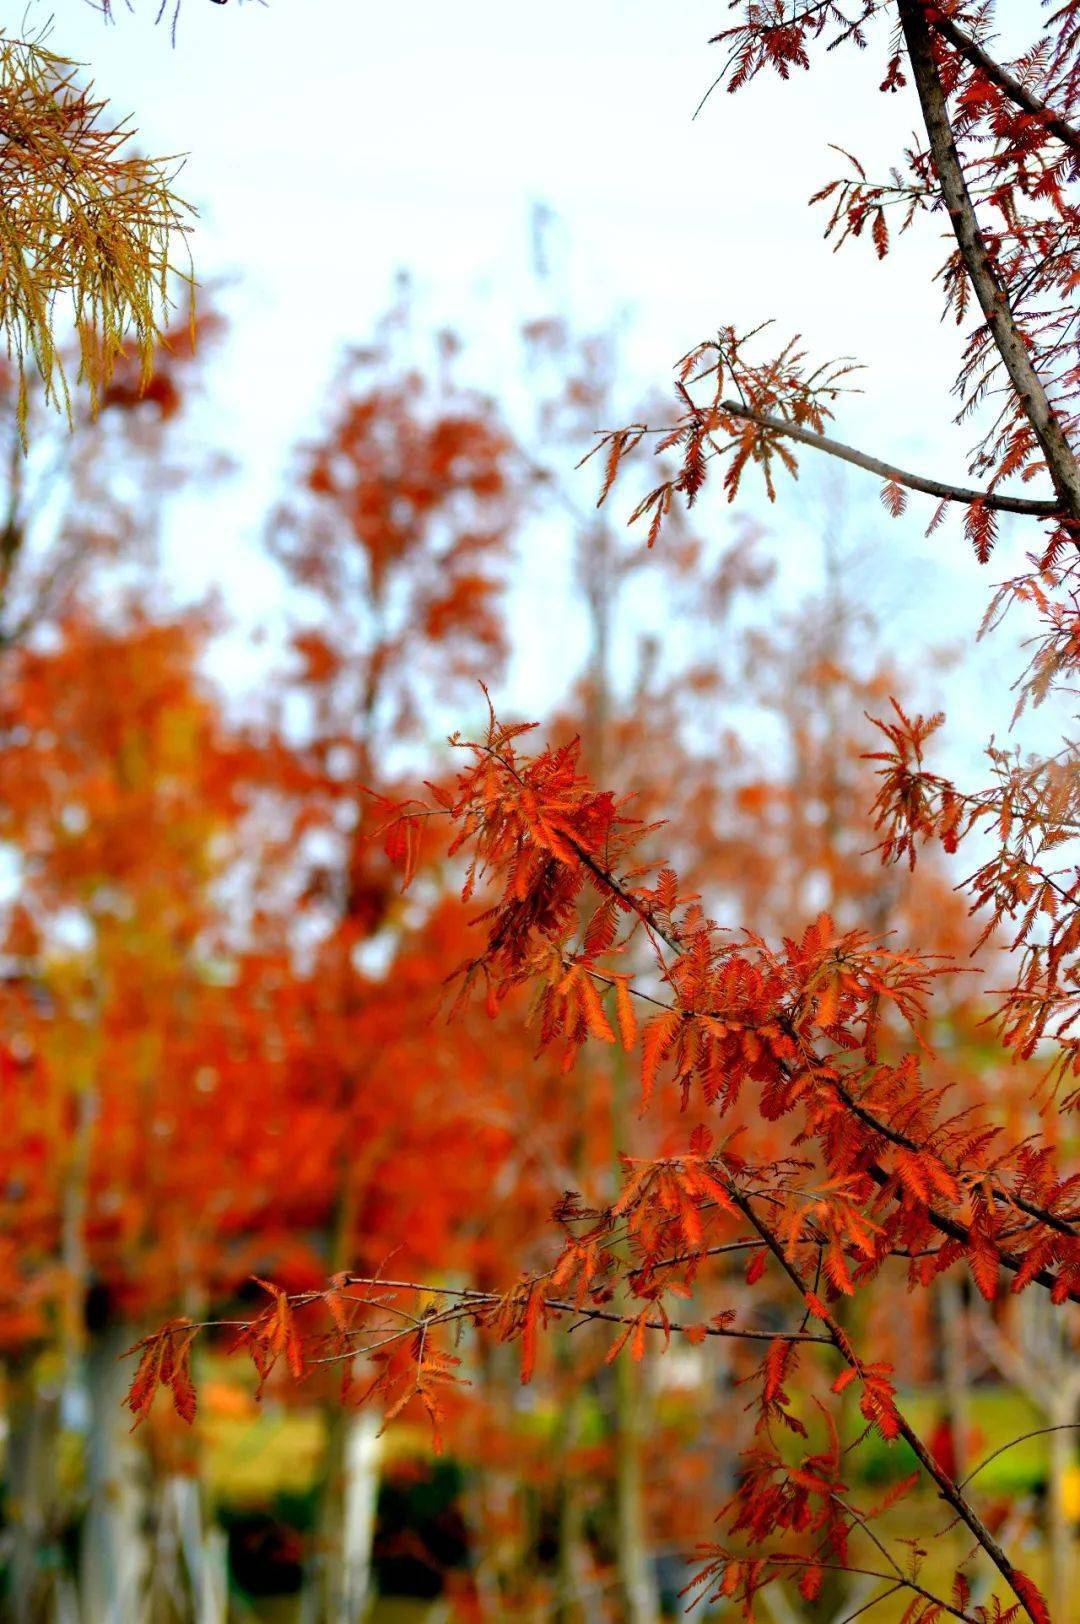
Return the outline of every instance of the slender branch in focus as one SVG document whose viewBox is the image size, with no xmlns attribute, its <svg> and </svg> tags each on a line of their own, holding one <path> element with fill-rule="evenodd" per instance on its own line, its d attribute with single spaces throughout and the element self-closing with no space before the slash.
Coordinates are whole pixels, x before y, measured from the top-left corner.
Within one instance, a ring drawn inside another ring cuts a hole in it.
<svg viewBox="0 0 1080 1624">
<path fill-rule="evenodd" d="M 899 13 L 941 192 L 967 272 L 1001 359 L 1044 455 L 1050 476 L 1068 517 L 1080 521 L 1080 468 L 1059 418 L 1032 363 L 1027 342 L 1019 328 L 981 232 L 957 148 L 922 0 L 898 0 Z"/>
<path fill-rule="evenodd" d="M 1062 512 L 1062 500 L 1043 500 L 1014 497 L 946 483 L 903 469 L 860 451 L 844 443 L 805 428 L 798 424 L 757 411 L 731 400 L 724 400 L 718 408 L 723 414 L 759 425 L 895 483 L 942 500 L 970 505 L 978 502 L 985 508 L 1008 513 L 1047 518 Z"/>
<path fill-rule="evenodd" d="M 926 5 L 926 20 L 932 28 L 950 43 L 956 51 L 1024 112 L 1039 119 L 1048 131 L 1074 152 L 1080 153 L 1080 131 L 1051 108 L 1008 70 L 994 60 L 976 40 L 936 6 Z"/>
</svg>

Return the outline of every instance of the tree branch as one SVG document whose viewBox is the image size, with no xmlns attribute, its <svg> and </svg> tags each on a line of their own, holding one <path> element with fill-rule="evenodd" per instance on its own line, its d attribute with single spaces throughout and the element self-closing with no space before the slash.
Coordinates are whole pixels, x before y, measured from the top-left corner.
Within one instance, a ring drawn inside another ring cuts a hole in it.
<svg viewBox="0 0 1080 1624">
<path fill-rule="evenodd" d="M 918 1154 L 926 1148 L 899 1130 L 893 1128 L 864 1107 L 839 1079 L 829 1078 L 828 1080 L 847 1107 L 869 1127 L 899 1148 Z M 1070 1239 L 1078 1239 L 1076 1227 L 1069 1219 L 1063 1217 L 1015 1192 L 1003 1190 L 995 1186 L 993 1192 L 995 1200 L 1024 1212 L 1027 1216 Z M 950 1168 L 955 1176 L 958 1170 Z"/>
<path fill-rule="evenodd" d="M 1031 360 L 1027 342 L 1019 328 L 981 232 L 958 153 L 922 0 L 898 0 L 898 9 L 928 137 L 930 152 L 952 226 L 969 278 L 1006 371 L 1042 451 L 1056 491 L 1069 517 L 1080 521 L 1080 467 Z"/>
<path fill-rule="evenodd" d="M 971 1243 L 970 1229 L 965 1224 L 940 1212 L 927 1203 L 923 1209 L 930 1224 L 940 1233 L 958 1242 L 966 1249 Z M 996 1248 L 998 1262 L 1012 1273 L 1020 1273 L 1024 1260 L 1014 1253 Z M 880 1187 L 890 1183 L 894 1177 L 877 1163 L 872 1163 L 866 1167 L 867 1176 Z M 1055 1276 L 1044 1267 L 1031 1277 L 1031 1282 L 1051 1291 L 1060 1284 Z M 1069 1301 L 1080 1304 L 1080 1291 L 1070 1290 L 1066 1296 Z"/>
<path fill-rule="evenodd" d="M 1040 120 L 1048 132 L 1076 153 L 1080 154 L 1080 131 L 1052 109 L 1010 72 L 989 56 L 982 46 L 950 17 L 932 4 L 925 7 L 926 20 L 932 28 L 950 43 L 956 51 L 1023 111 Z"/>
<path fill-rule="evenodd" d="M 1039 1624 L 1038 1615 L 1031 1605 L 1029 1583 L 1013 1566 L 1004 1550 L 952 1478 L 940 1467 L 927 1447 L 895 1403 L 891 1408 L 899 1431 L 946 1502 L 966 1526 L 1014 1592 L 1033 1624 Z M 805 1302 L 811 1294 L 795 1265 L 789 1260 L 783 1247 L 766 1223 L 760 1219 L 751 1202 L 732 1180 L 728 1178 L 726 1191 L 762 1238 Z M 830 1339 L 846 1365 L 862 1377 L 863 1367 L 847 1335 L 823 1303 L 817 1301 L 813 1311 L 828 1330 Z"/>
<path fill-rule="evenodd" d="M 867 1109 L 836 1075 L 825 1075 L 822 1080 L 854 1115 L 871 1130 L 898 1148 L 917 1154 L 927 1148 Z M 992 1192 L 996 1202 L 1016 1208 L 1032 1219 L 1071 1240 L 1079 1239 L 1074 1220 L 1062 1216 L 1016 1192 L 995 1185 Z M 610 889 L 633 906 L 648 927 L 654 930 L 674 952 L 680 951 L 676 942 L 660 928 L 649 910 L 630 896 L 617 878 L 594 861 L 571 837 L 569 842 L 592 873 L 606 882 Z M 939 1213 L 927 1203 L 925 1209 L 932 1224 L 950 1238 L 969 1244 L 971 1231 L 964 1224 Z M 674 1012 L 679 1008 L 629 985 L 628 990 L 634 996 L 667 1012 Z M 868 1175 L 881 1187 L 894 1177 L 875 1162 L 867 1166 Z M 1013 1272 L 1021 1270 L 1023 1260 L 1012 1253 L 999 1252 L 1000 1261 Z M 1057 1283 L 1054 1276 L 1044 1268 L 1031 1278 L 1051 1290 Z M 609 987 L 614 980 L 590 968 L 589 974 Z M 785 1022 L 785 1029 L 794 1042 L 799 1040 L 799 1033 Z M 816 1072 L 822 1069 L 820 1059 L 811 1052 L 809 1057 Z M 1080 1303 L 1080 1292 L 1069 1291 L 1069 1299 Z M 681 1010 L 684 1019 L 694 1019 L 694 1012 Z M 943 1165 L 956 1177 L 959 1172 L 943 1161 Z M 711 1018 L 720 1019 L 719 1013 L 705 1012 Z M 790 1076 L 790 1069 L 781 1062 L 782 1069 Z"/>
<path fill-rule="evenodd" d="M 995 1459 L 1017 1445 L 1030 1439 L 1064 1431 L 1072 1431 L 1080 1429 L 1080 1422 L 1070 1422 L 1031 1430 L 1019 1435 L 1000 1446 L 982 1460 L 979 1464 L 963 1481 L 961 1488 L 965 1485 Z"/>
<path fill-rule="evenodd" d="M 580 1320 L 593 1320 L 633 1327 L 641 1323 L 645 1328 L 672 1334 L 685 1334 L 700 1331 L 707 1336 L 772 1343 L 779 1338 L 788 1341 L 827 1344 L 832 1340 L 826 1335 L 802 1331 L 781 1332 L 713 1326 L 689 1327 L 679 1322 L 656 1319 L 639 1320 L 639 1316 L 608 1311 L 562 1299 L 543 1297 L 542 1306 L 552 1312 L 572 1314 Z M 439 1287 L 422 1282 L 390 1280 L 348 1274 L 342 1281 L 343 1285 L 448 1297 L 458 1302 L 465 1314 L 498 1304 L 502 1299 L 498 1294 L 465 1288 Z M 354 1299 L 375 1308 L 382 1306 L 367 1299 Z"/>
<path fill-rule="evenodd" d="M 566 836 L 567 843 L 583 865 L 605 888 L 611 892 L 675 953 L 682 951 L 678 938 L 663 928 L 652 910 L 629 890 L 620 879 L 572 836 Z M 828 1078 L 829 1082 L 845 1105 L 871 1129 L 900 1148 L 918 1153 L 923 1147 L 867 1110 L 837 1078 Z M 1072 1240 L 1077 1238 L 1076 1228 L 1070 1221 L 1014 1192 L 995 1188 L 995 1198 L 1022 1211 L 1028 1216 Z M 969 1227 L 926 1204 L 925 1209 L 928 1220 L 939 1232 L 967 1247 L 971 1239 Z M 1019 1273 L 1025 1260 L 1015 1254 L 998 1248 L 999 1262 L 1012 1273 Z M 874 1161 L 866 1169 L 868 1176 L 880 1187 L 889 1183 L 894 1177 Z M 1058 1283 L 1054 1275 L 1044 1267 L 1032 1276 L 1032 1282 L 1052 1291 Z M 497 752 L 490 753 L 520 782 L 520 778 Z M 1080 1302 L 1080 1291 L 1069 1290 L 1069 1301 Z M 685 1018 L 692 1018 L 689 1012 L 684 1011 Z M 653 1004 L 660 1001 L 648 998 Z"/>
<path fill-rule="evenodd" d="M 929 478 L 892 465 L 836 440 L 805 428 L 800 425 L 754 410 L 734 401 L 724 400 L 718 408 L 724 415 L 755 423 L 761 427 L 781 434 L 907 488 L 933 496 L 941 500 L 966 504 L 981 503 L 986 509 L 1037 517 L 1052 517 L 1062 511 L 1062 500 L 1038 500 L 1007 496 L 954 485 Z"/>
</svg>

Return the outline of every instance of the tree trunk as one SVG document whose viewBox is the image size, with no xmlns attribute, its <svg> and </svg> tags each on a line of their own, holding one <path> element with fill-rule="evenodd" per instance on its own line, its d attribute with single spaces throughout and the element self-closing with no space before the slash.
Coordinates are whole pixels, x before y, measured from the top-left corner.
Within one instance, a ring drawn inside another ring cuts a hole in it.
<svg viewBox="0 0 1080 1624">
<path fill-rule="evenodd" d="M 560 1413 L 560 1424 L 553 1442 L 559 1494 L 558 1511 L 557 1593 L 553 1616 L 562 1624 L 599 1624 L 602 1616 L 598 1595 L 587 1570 L 583 1509 L 578 1480 L 568 1465 L 568 1458 L 577 1444 L 580 1427 L 582 1392 L 573 1386 L 565 1395 Z M 557 1359 L 565 1381 L 570 1352 L 562 1341 L 556 1345 Z"/>
<path fill-rule="evenodd" d="M 336 1406 L 327 1410 L 327 1440 L 313 1551 L 301 1612 L 304 1624 L 354 1624 L 364 1616 L 372 1598 L 372 1556 L 378 1491 L 380 1447 L 378 1415 L 367 1408 L 353 1413 Z"/>
<path fill-rule="evenodd" d="M 941 1275 L 938 1283 L 943 1349 L 943 1374 L 947 1409 L 955 1457 L 955 1477 L 963 1480 L 968 1469 L 971 1438 L 967 1342 L 967 1321 L 963 1293 L 959 1279 L 952 1272 Z"/>
<path fill-rule="evenodd" d="M 369 1408 L 347 1416 L 345 1443 L 345 1474 L 342 1560 L 345 1598 L 349 1618 L 359 1618 L 367 1608 L 372 1589 L 372 1552 L 376 1522 L 381 1444 L 379 1437 L 379 1417 Z"/>
<path fill-rule="evenodd" d="M 8 1603 L 12 1624 L 36 1624 L 51 1614 L 49 1558 L 58 1533 L 53 1523 L 56 1515 L 55 1466 L 58 1420 L 56 1399 L 42 1391 L 29 1367 L 22 1366 L 11 1371 L 8 1391 L 5 1502 L 11 1542 Z"/>
<path fill-rule="evenodd" d="M 202 1586 L 198 1600 L 197 1624 L 227 1624 L 229 1594 L 228 1541 L 224 1529 L 214 1526 L 206 1529 L 204 1535 Z"/>
<path fill-rule="evenodd" d="M 156 1624 L 161 1603 L 161 1618 L 170 1624 L 179 1616 L 196 1624 L 226 1624 L 228 1603 L 228 1545 L 226 1535 L 209 1520 L 203 1441 L 198 1427 L 185 1430 L 182 1449 L 156 1486 L 157 1493 L 157 1515 L 152 1573 L 150 1577 L 151 1624 Z M 191 1266 L 188 1285 L 183 1295 L 183 1312 L 196 1323 L 208 1317 L 208 1306 Z M 195 1386 L 201 1385 L 205 1352 L 197 1343 L 192 1355 Z"/>
<path fill-rule="evenodd" d="M 335 1624 L 342 1617 L 336 1606 L 340 1595 L 341 1515 L 344 1479 L 344 1438 L 345 1416 L 341 1407 L 331 1402 L 323 1406 L 325 1439 L 315 1517 L 309 1553 L 305 1567 L 300 1612 L 301 1624 Z"/>
<path fill-rule="evenodd" d="M 645 1516 L 642 1462 L 644 1393 L 640 1367 L 624 1352 L 615 1362 L 615 1488 L 617 1556 L 624 1617 L 628 1624 L 654 1624 L 659 1616 L 659 1602 L 649 1547 Z"/>
<path fill-rule="evenodd" d="M 87 1392 L 90 1409 L 86 1467 L 88 1503 L 82 1534 L 80 1572 L 82 1617 L 94 1624 L 128 1624 L 137 1619 L 149 1572 L 147 1541 L 147 1476 L 145 1454 L 132 1436 L 122 1404 L 130 1373 L 120 1358 L 132 1338 L 123 1326 L 109 1326 L 92 1335 L 85 1363 Z"/>
<path fill-rule="evenodd" d="M 199 1476 L 196 1472 L 173 1471 L 163 1479 L 158 1500 L 158 1511 L 151 1580 L 151 1618 L 170 1622 L 180 1618 L 192 1620 L 192 1624 L 226 1624 L 228 1592 L 227 1540 L 221 1530 L 206 1524 Z"/>
<path fill-rule="evenodd" d="M 1049 1464 L 1047 1501 L 1048 1537 L 1049 1597 L 1051 1618 L 1064 1620 L 1069 1617 L 1076 1595 L 1072 1581 L 1074 1561 L 1074 1527 L 1069 1504 L 1069 1479 L 1076 1462 L 1075 1435 L 1070 1429 L 1048 1434 Z M 1051 1414 L 1051 1424 L 1061 1426 L 1072 1422 L 1075 1418 L 1076 1403 L 1073 1393 L 1067 1392 L 1062 1402 L 1054 1405 Z"/>
<path fill-rule="evenodd" d="M 645 1397 L 641 1369 L 625 1348 L 616 1359 L 614 1370 L 615 1531 L 622 1617 L 630 1624 L 654 1624 L 660 1615 L 658 1587 L 649 1548 L 642 1462 L 645 1435 L 644 1416 Z M 630 1079 L 625 1055 L 620 1050 L 612 1059 L 611 1096 L 613 1141 L 617 1152 L 629 1148 L 631 1128 Z M 612 1188 L 618 1192 L 621 1168 L 613 1168 Z"/>
</svg>

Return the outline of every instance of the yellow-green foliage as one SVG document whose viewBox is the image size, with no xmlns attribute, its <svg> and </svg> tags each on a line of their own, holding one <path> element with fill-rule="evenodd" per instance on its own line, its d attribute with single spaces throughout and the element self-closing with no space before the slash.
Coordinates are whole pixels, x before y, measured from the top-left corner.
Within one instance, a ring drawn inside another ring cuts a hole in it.
<svg viewBox="0 0 1080 1624">
<path fill-rule="evenodd" d="M 78 337 L 79 375 L 95 401 L 127 343 L 133 344 L 149 377 L 155 343 L 166 317 L 177 248 L 183 243 L 190 211 L 171 189 L 178 165 L 172 160 L 146 158 L 132 151 L 130 126 L 112 121 L 107 106 L 79 76 L 80 66 L 48 50 L 41 42 L 17 39 L 0 31 L 0 327 L 25 396 L 27 368 L 37 368 L 48 397 L 66 408 L 69 396 L 56 335 L 70 323 Z"/>
</svg>

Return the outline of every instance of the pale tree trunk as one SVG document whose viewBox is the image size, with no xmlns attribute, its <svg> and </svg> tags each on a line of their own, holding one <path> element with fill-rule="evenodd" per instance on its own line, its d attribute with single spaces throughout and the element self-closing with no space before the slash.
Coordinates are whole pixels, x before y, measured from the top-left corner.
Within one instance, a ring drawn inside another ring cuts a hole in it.
<svg viewBox="0 0 1080 1624">
<path fill-rule="evenodd" d="M 305 1567 L 300 1609 L 301 1624 L 336 1624 L 340 1617 L 335 1604 L 341 1589 L 338 1580 L 344 1472 L 344 1415 L 340 1406 L 330 1403 L 323 1406 L 324 1434 L 325 1438 L 311 1547 Z"/>
<path fill-rule="evenodd" d="M 659 1616 L 659 1600 L 649 1548 L 645 1514 L 642 1457 L 643 1434 L 642 1415 L 645 1398 L 640 1367 L 624 1352 L 616 1362 L 615 1373 L 615 1474 L 616 1526 L 620 1585 L 627 1624 L 654 1624 Z"/>
<path fill-rule="evenodd" d="M 155 1498 L 154 1534 L 149 1585 L 148 1611 L 151 1624 L 163 1624 L 166 1619 L 191 1618 L 193 1611 L 190 1586 L 184 1563 L 184 1524 L 187 1513 L 183 1489 L 176 1474 L 168 1474 L 157 1487 Z"/>
<path fill-rule="evenodd" d="M 345 1410 L 341 1401 L 331 1398 L 322 1404 L 325 1439 L 323 1466 L 311 1546 L 305 1566 L 299 1613 L 300 1624 L 354 1624 L 369 1606 L 372 1581 L 372 1549 L 375 1530 L 380 1451 L 375 1436 L 379 1423 L 367 1415 Z M 353 1249 L 360 1175 L 351 1151 L 352 1097 L 360 1083 L 356 1077 L 345 1078 L 338 1102 L 347 1126 L 336 1169 L 326 1248 L 327 1274 L 332 1277 L 355 1266 Z M 361 713 L 365 732 L 360 755 L 367 762 L 367 738 L 378 699 L 376 676 L 371 671 Z M 351 961 L 339 964 L 339 999 L 342 1012 L 350 1007 Z M 346 919 L 352 907 L 351 896 L 345 907 Z M 367 777 L 366 767 L 358 782 Z"/>
<path fill-rule="evenodd" d="M 49 1624 L 84 1624 L 80 1617 L 77 1588 L 71 1576 L 63 1572 L 57 1579 L 54 1612 L 49 1615 Z"/>
<path fill-rule="evenodd" d="M 66 1392 L 76 1402 L 84 1428 L 86 1509 L 81 1533 L 78 1592 L 80 1617 L 89 1624 L 132 1624 L 144 1606 L 150 1566 L 147 1532 L 149 1505 L 148 1464 L 144 1450 L 131 1433 L 131 1417 L 122 1406 L 130 1380 L 130 1367 L 122 1358 L 133 1339 L 129 1328 L 112 1320 L 108 1292 L 93 1287 L 86 1243 L 86 1218 L 92 1153 L 99 1106 L 96 1060 L 92 1051 L 83 1056 L 73 1080 L 77 1102 L 77 1121 L 63 1188 L 62 1255 L 67 1284 L 62 1303 L 61 1348 Z"/>
<path fill-rule="evenodd" d="M 616 1359 L 614 1371 L 615 1519 L 616 1550 L 622 1608 L 621 1615 L 629 1624 L 654 1624 L 660 1615 L 659 1594 L 649 1544 L 643 1466 L 646 1397 L 641 1368 L 624 1348 Z M 625 1055 L 619 1050 L 612 1063 L 612 1111 L 615 1146 L 626 1146 L 629 1127 L 629 1079 Z"/>
<path fill-rule="evenodd" d="M 159 1606 L 169 1624 L 179 1616 L 196 1624 L 226 1624 L 228 1604 L 228 1549 L 226 1536 L 208 1518 L 202 1442 L 198 1428 L 186 1431 L 184 1455 L 163 1478 L 157 1488 L 157 1510 L 151 1584 L 153 1600 L 152 1619 L 157 1620 Z M 182 1296 L 183 1313 L 195 1323 L 208 1317 L 208 1306 L 193 1264 L 188 1260 L 188 1282 Z M 203 1348 L 197 1341 L 192 1356 L 195 1387 L 201 1386 Z"/>
<path fill-rule="evenodd" d="M 774 1624 L 801 1624 L 800 1614 L 796 1612 L 783 1589 L 774 1584 L 767 1587 L 760 1592 L 760 1601 L 768 1615 L 772 1619 Z"/>
<path fill-rule="evenodd" d="M 37 1624 L 52 1614 L 49 1556 L 59 1531 L 53 1526 L 57 1511 L 55 1466 L 58 1419 L 56 1398 L 42 1391 L 31 1367 L 23 1365 L 10 1371 L 8 1389 L 5 1502 L 11 1542 L 9 1604 L 12 1624 Z"/>
<path fill-rule="evenodd" d="M 1075 1433 L 1071 1430 L 1060 1430 L 1049 1434 L 1050 1458 L 1048 1506 L 1048 1542 L 1051 1618 L 1065 1620 L 1077 1594 L 1074 1582 L 1075 1552 L 1074 1526 L 1067 1500 L 1069 1476 L 1075 1468 L 1076 1456 Z M 1063 1393 L 1054 1408 L 1052 1424 L 1061 1427 L 1076 1420 L 1077 1396 L 1074 1388 Z"/>
<path fill-rule="evenodd" d="M 654 1624 L 659 1615 L 659 1597 L 649 1549 L 642 1463 L 645 1429 L 643 1423 L 645 1399 L 640 1369 L 625 1350 L 616 1361 L 613 1412 L 615 1459 L 614 1495 L 615 1507 L 614 1530 L 621 1605 L 620 1616 L 630 1624 Z M 599 523 L 584 537 L 578 564 L 591 622 L 590 690 L 584 737 L 593 770 L 600 784 L 606 781 L 612 701 L 611 662 L 611 620 L 619 588 L 618 568 L 611 532 Z M 612 1131 L 616 1153 L 630 1148 L 630 1080 L 625 1055 L 618 1049 L 613 1058 L 611 1070 Z M 613 1188 L 617 1193 L 621 1169 L 613 1168 Z"/>
<path fill-rule="evenodd" d="M 578 1443 L 581 1422 L 582 1396 L 579 1388 L 572 1387 L 566 1394 L 560 1413 L 560 1425 L 553 1443 L 559 1477 L 557 1575 L 557 1593 L 554 1617 L 562 1624 L 601 1624 L 602 1611 L 587 1559 L 584 1531 L 583 1503 L 575 1474 L 569 1469 L 568 1458 Z M 570 1354 L 564 1340 L 556 1344 L 558 1364 L 566 1377 Z"/>
<path fill-rule="evenodd" d="M 150 1572 L 146 1533 L 147 1513 L 147 1465 L 145 1454 L 130 1431 L 129 1418 L 122 1405 L 130 1374 L 120 1357 L 131 1339 L 122 1326 L 109 1326 L 93 1335 L 85 1362 L 87 1396 L 90 1408 L 87 1441 L 87 1479 L 88 1505 L 83 1527 L 80 1570 L 81 1608 L 83 1618 L 96 1624 L 130 1624 L 137 1619 Z"/>
<path fill-rule="evenodd" d="M 225 1531 L 217 1526 L 206 1529 L 203 1577 L 203 1585 L 199 1601 L 199 1624 L 227 1624 L 229 1609 L 229 1589 L 228 1540 Z"/>
<path fill-rule="evenodd" d="M 373 1589 L 372 1556 L 376 1522 L 381 1446 L 378 1415 L 370 1408 L 347 1414 L 345 1426 L 342 1564 L 345 1616 L 350 1620 L 360 1619 L 367 1610 Z"/>
<path fill-rule="evenodd" d="M 302 1624 L 354 1624 L 366 1615 L 373 1596 L 372 1558 L 379 1482 L 380 1442 L 378 1438 L 379 1416 L 372 1410 L 347 1411 L 337 1406 L 326 1409 L 327 1439 L 313 1553 L 301 1605 Z"/>
<path fill-rule="evenodd" d="M 480 1465 L 474 1463 L 466 1479 L 465 1500 L 470 1539 L 471 1574 L 476 1594 L 478 1617 L 484 1624 L 498 1624 L 511 1613 L 539 1621 L 551 1617 L 539 1595 L 537 1552 L 540 1538 L 541 1501 L 537 1489 L 522 1482 L 520 1475 L 500 1464 Z M 510 1345 L 479 1339 L 475 1350 L 477 1386 L 495 1411 L 511 1415 L 515 1406 L 511 1393 L 518 1388 L 517 1353 Z"/>
<path fill-rule="evenodd" d="M 172 1472 L 165 1478 L 160 1487 L 150 1585 L 151 1595 L 151 1619 L 172 1622 L 177 1619 L 191 1620 L 193 1624 L 226 1624 L 228 1601 L 228 1564 L 227 1541 L 223 1531 L 206 1524 L 199 1478 L 192 1473 Z"/>
</svg>

